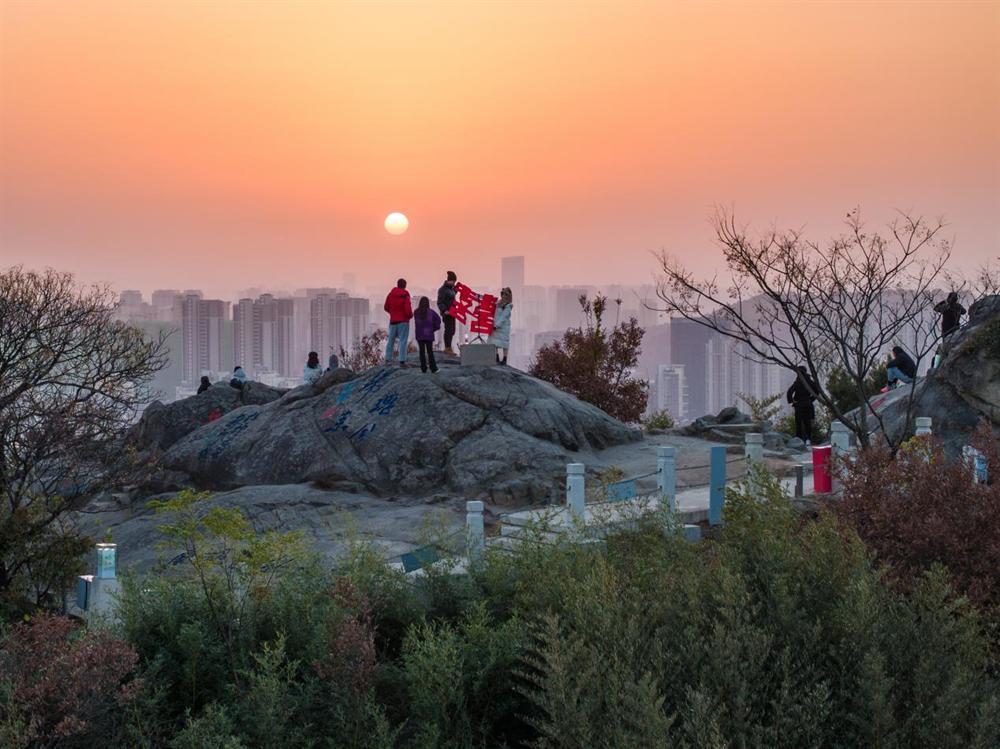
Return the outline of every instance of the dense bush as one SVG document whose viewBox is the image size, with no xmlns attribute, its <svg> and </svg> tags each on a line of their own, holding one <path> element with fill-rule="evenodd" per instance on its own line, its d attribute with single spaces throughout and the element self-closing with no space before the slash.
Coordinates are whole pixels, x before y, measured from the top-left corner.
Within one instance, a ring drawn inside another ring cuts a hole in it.
<svg viewBox="0 0 1000 749">
<path fill-rule="evenodd" d="M 139 656 L 131 646 L 108 631 L 100 630 L 83 631 L 70 618 L 41 614 L 29 621 L 15 624 L 0 644 L 0 747 L 52 746 L 92 746 L 104 739 L 125 741 L 121 731 L 128 712 L 142 688 L 142 682 L 133 676 Z"/>
<path fill-rule="evenodd" d="M 961 463 L 947 462 L 941 443 L 931 438 L 911 438 L 894 457 L 886 447 L 873 448 L 861 453 L 850 471 L 845 473 L 843 501 L 838 510 L 853 526 L 896 581 L 908 588 L 935 562 L 947 567 L 958 592 L 989 609 L 1000 609 L 1000 482 L 994 481 L 992 485 L 972 484 L 970 468 Z M 986 453 L 991 468 L 1000 465 L 1000 455 L 988 425 L 984 423 L 973 437 L 973 444 Z"/>
<path fill-rule="evenodd" d="M 121 624 L 146 680 L 141 725 L 132 725 L 122 745 L 189 747 L 360 747 L 413 749 L 483 747 L 807 746 L 988 747 L 1000 742 L 1000 702 L 979 617 L 968 601 L 956 596 L 944 568 L 914 574 L 904 590 L 888 584 L 855 534 L 832 515 L 805 522 L 774 483 L 760 478 L 765 500 L 756 502 L 738 491 L 727 496 L 725 529 L 698 545 L 684 541 L 667 517 L 652 517 L 602 543 L 529 543 L 517 556 L 491 550 L 469 575 L 454 575 L 447 564 L 415 579 L 385 565 L 370 548 L 355 544 L 331 572 L 300 552 L 294 538 L 252 536 L 233 516 L 197 515 L 198 500 L 187 494 L 165 508 L 178 517 L 170 532 L 195 540 L 196 562 L 179 575 L 136 578 L 125 585 Z"/>
<path fill-rule="evenodd" d="M 567 330 L 561 339 L 539 349 L 529 371 L 532 376 L 548 381 L 560 389 L 596 406 L 615 418 L 627 423 L 638 423 L 647 406 L 648 383 L 634 377 L 644 332 L 635 318 L 617 322 L 610 330 L 602 323 L 608 300 L 600 294 L 591 301 L 584 295 L 579 299 L 587 326 Z"/>
<path fill-rule="evenodd" d="M 674 425 L 674 420 L 668 410 L 663 409 L 654 411 L 648 416 L 644 422 L 644 427 L 647 431 L 671 429 Z"/>
</svg>

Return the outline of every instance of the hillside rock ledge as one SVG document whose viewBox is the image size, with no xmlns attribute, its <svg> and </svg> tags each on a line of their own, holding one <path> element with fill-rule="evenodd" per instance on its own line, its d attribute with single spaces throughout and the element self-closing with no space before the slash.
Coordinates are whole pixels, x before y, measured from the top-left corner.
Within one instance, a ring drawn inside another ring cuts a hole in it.
<svg viewBox="0 0 1000 749">
<path fill-rule="evenodd" d="M 907 404 L 910 387 L 901 387 L 873 399 L 872 404 L 884 422 L 887 433 L 895 440 L 913 431 L 912 417 L 931 416 L 933 433 L 942 440 L 949 458 L 958 459 L 963 446 L 969 443 L 970 434 L 981 420 L 985 419 L 991 424 L 995 437 L 1000 435 L 1000 296 L 992 294 L 970 306 L 968 323 L 947 337 L 941 347 L 942 359 L 940 365 L 918 381 L 913 391 L 914 401 L 907 420 Z M 853 411 L 848 417 L 857 417 Z"/>
<path fill-rule="evenodd" d="M 641 440 L 641 433 L 555 387 L 509 367 L 462 367 L 447 361 L 437 374 L 423 374 L 417 366 L 376 368 L 356 376 L 344 371 L 312 386 L 258 394 L 262 402 L 237 405 L 220 384 L 201 395 L 149 410 L 133 432 L 134 445 L 155 455 L 161 471 L 170 474 L 174 483 L 215 490 L 309 482 L 326 489 L 418 498 L 438 494 L 485 499 L 502 504 L 545 500 L 556 490 L 574 453 L 597 450 Z"/>
</svg>

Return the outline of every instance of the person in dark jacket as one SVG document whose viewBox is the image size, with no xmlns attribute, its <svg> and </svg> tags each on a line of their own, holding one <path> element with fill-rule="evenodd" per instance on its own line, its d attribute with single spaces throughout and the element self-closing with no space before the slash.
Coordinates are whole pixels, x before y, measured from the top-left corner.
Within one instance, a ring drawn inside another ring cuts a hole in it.
<svg viewBox="0 0 1000 749">
<path fill-rule="evenodd" d="M 916 376 L 917 366 L 912 358 L 899 346 L 892 347 L 892 355 L 887 361 L 887 376 L 889 387 L 892 388 L 896 387 L 900 384 L 909 384 L 913 382 Z"/>
<path fill-rule="evenodd" d="M 312 384 L 320 378 L 323 373 L 317 352 L 313 351 L 308 354 L 307 362 L 304 367 L 303 372 L 303 384 Z"/>
<path fill-rule="evenodd" d="M 966 312 L 965 308 L 959 303 L 957 292 L 950 292 L 945 301 L 940 302 L 934 307 L 934 311 L 941 315 L 941 335 L 943 339 L 960 326 L 960 319 Z"/>
<path fill-rule="evenodd" d="M 455 273 L 449 270 L 445 281 L 438 291 L 437 300 L 437 305 L 444 327 L 444 353 L 453 356 L 457 353 L 451 348 L 456 328 L 456 321 L 448 312 L 456 299 L 455 285 L 458 281 Z"/>
<path fill-rule="evenodd" d="M 208 376 L 201 376 L 200 384 L 196 394 L 201 394 L 207 390 L 211 387 L 211 383 Z"/>
<path fill-rule="evenodd" d="M 435 374 L 438 370 L 434 356 L 433 345 L 436 331 L 441 328 L 441 319 L 437 313 L 431 309 L 428 297 L 424 296 L 420 300 L 414 315 L 414 323 L 415 337 L 418 343 L 420 363 L 422 372 L 427 373 L 429 364 L 430 371 Z"/>
<path fill-rule="evenodd" d="M 805 368 L 800 366 L 796 368 L 797 375 L 796 380 L 788 390 L 786 395 L 788 403 L 793 406 L 795 422 L 796 437 L 802 440 L 806 446 L 810 446 L 812 431 L 812 423 L 815 417 L 814 403 L 818 389 Z"/>
<path fill-rule="evenodd" d="M 391 364 L 394 344 L 398 338 L 399 345 L 398 360 L 401 368 L 406 366 L 406 357 L 409 334 L 409 322 L 413 315 L 410 294 L 406 289 L 407 281 L 401 278 L 397 282 L 397 286 L 388 293 L 383 309 L 390 315 L 386 351 L 386 362 Z"/>
</svg>

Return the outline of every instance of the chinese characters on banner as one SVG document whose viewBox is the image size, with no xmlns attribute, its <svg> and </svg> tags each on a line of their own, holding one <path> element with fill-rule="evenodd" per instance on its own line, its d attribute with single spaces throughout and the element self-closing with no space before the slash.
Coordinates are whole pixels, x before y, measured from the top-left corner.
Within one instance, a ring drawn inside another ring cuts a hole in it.
<svg viewBox="0 0 1000 749">
<path fill-rule="evenodd" d="M 495 296 L 488 294 L 478 294 L 469 287 L 458 282 L 455 286 L 456 298 L 447 314 L 463 324 L 469 324 L 470 333 L 487 336 L 493 332 L 497 300 Z"/>
</svg>

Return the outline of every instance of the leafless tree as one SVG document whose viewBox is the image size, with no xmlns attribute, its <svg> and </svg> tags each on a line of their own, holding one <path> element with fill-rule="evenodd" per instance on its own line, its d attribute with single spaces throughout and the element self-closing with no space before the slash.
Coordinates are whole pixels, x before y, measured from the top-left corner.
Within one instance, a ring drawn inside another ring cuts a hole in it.
<svg viewBox="0 0 1000 749">
<path fill-rule="evenodd" d="M 35 272 L 16 267 L 0 273 L 0 571 L 0 602 L 21 599 L 33 590 L 36 602 L 69 581 L 88 542 L 80 537 L 69 517 L 78 499 L 126 480 L 137 466 L 120 447 L 120 436 L 149 398 L 148 385 L 153 375 L 166 364 L 166 337 L 148 341 L 139 329 L 112 319 L 116 303 L 109 289 L 101 287 L 78 288 L 71 275 L 54 271 Z"/>
<path fill-rule="evenodd" d="M 901 214 L 881 233 L 868 231 L 856 209 L 846 216 L 846 231 L 823 246 L 805 238 L 801 231 L 770 230 L 754 237 L 736 222 L 732 212 L 718 209 L 712 222 L 728 270 L 723 278 L 698 279 L 665 251 L 658 256 L 661 272 L 657 292 L 665 312 L 699 323 L 720 335 L 742 342 L 755 359 L 775 363 L 792 371 L 801 365 L 809 372 L 817 400 L 855 433 L 861 445 L 868 446 L 873 425 L 888 439 L 880 414 L 867 402 L 865 382 L 872 369 L 896 343 L 906 341 L 917 364 L 935 350 L 939 337 L 932 310 L 933 293 L 950 257 L 950 244 L 941 236 L 944 223 Z M 857 417 L 849 420 L 822 383 L 834 367 L 841 367 L 856 387 L 862 407 Z"/>
</svg>

